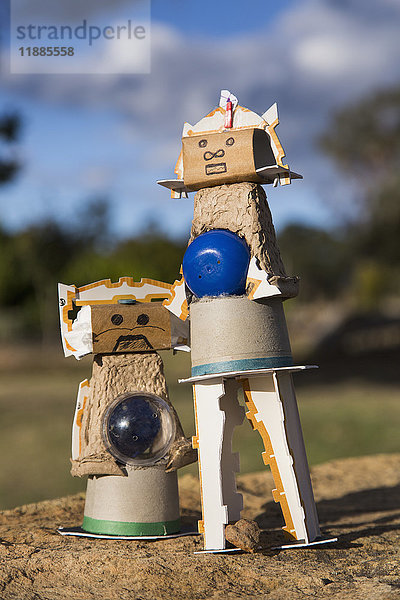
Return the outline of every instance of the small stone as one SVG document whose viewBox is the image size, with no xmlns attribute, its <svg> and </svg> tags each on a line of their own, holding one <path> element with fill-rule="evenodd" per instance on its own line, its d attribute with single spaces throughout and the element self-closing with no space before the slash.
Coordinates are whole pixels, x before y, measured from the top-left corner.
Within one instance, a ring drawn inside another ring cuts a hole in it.
<svg viewBox="0 0 400 600">
<path fill-rule="evenodd" d="M 236 547 L 248 552 L 253 552 L 260 548 L 260 538 L 261 530 L 256 522 L 248 519 L 241 519 L 234 524 L 228 525 L 225 530 L 225 536 L 226 540 Z"/>
</svg>

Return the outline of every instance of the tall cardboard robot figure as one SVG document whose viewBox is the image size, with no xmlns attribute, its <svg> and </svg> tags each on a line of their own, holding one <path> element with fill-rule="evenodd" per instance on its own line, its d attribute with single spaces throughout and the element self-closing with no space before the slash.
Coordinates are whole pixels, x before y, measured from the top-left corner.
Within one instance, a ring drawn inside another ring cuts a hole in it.
<svg viewBox="0 0 400 600">
<path fill-rule="evenodd" d="M 72 446 L 72 476 L 88 476 L 86 499 L 82 529 L 82 535 L 126 537 L 137 536 L 163 536 L 180 532 L 178 489 L 176 469 L 196 460 L 196 452 L 184 435 L 181 425 L 168 396 L 162 360 L 157 351 L 165 349 L 188 349 L 188 326 L 159 302 L 151 302 L 157 299 L 171 300 L 171 284 L 146 279 L 136 282 L 128 276 L 115 283 L 106 280 L 79 287 L 59 284 L 60 324 L 65 355 L 78 358 L 91 353 L 95 354 L 91 380 L 80 383 L 73 425 Z"/>
<path fill-rule="evenodd" d="M 193 385 L 197 431 L 192 444 L 198 449 L 202 503 L 202 520 L 199 528 L 204 534 L 205 550 L 222 550 L 226 547 L 225 526 L 240 519 L 243 500 L 236 488 L 235 473 L 239 471 L 239 457 L 232 453 L 231 441 L 234 428 L 244 420 L 244 410 L 237 401 L 237 389 L 242 386 L 248 411 L 246 415 L 264 442 L 263 461 L 271 468 L 275 485 L 272 496 L 280 504 L 285 522 L 284 529 L 290 541 L 307 544 L 319 538 L 320 532 L 291 373 L 307 368 L 293 363 L 282 303 L 298 293 L 298 278 L 287 276 L 280 255 L 270 212 L 262 184 L 287 184 L 300 177 L 283 164 L 284 152 L 275 130 L 279 122 L 276 103 L 261 116 L 239 105 L 234 95 L 223 89 L 218 107 L 193 126 L 185 122 L 182 140 L 182 151 L 176 166 L 177 179 L 158 181 L 172 190 L 172 198 L 196 190 L 191 236 L 183 261 L 183 277 L 173 285 L 174 296 L 169 308 L 184 321 L 189 310 L 191 327 L 192 376 L 189 380 Z"/>
</svg>

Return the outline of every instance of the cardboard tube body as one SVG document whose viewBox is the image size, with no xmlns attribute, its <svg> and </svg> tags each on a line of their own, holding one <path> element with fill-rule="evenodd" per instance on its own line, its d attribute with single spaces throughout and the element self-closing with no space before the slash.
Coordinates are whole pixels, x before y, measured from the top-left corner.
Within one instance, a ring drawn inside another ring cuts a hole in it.
<svg viewBox="0 0 400 600">
<path fill-rule="evenodd" d="M 282 303 L 280 299 L 272 298 L 261 302 L 249 300 L 246 296 L 213 297 L 203 298 L 192 302 L 190 306 L 191 326 L 192 375 L 196 376 L 204 374 L 293 365 L 290 345 Z"/>
<path fill-rule="evenodd" d="M 150 468 L 136 468 L 126 467 L 127 477 L 115 476 L 94 476 L 88 478 L 84 516 L 83 529 L 95 533 L 130 535 L 163 535 L 176 532 L 180 530 L 179 513 L 179 502 L 177 478 L 176 472 L 166 473 L 164 467 L 158 468 L 154 466 Z"/>
</svg>

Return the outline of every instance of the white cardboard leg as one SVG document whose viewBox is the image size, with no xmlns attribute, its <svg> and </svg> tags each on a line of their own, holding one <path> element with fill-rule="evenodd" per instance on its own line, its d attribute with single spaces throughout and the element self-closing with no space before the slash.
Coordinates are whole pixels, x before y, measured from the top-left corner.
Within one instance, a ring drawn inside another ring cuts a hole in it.
<svg viewBox="0 0 400 600">
<path fill-rule="evenodd" d="M 287 373 L 280 374 L 274 373 L 269 375 L 248 378 L 242 380 L 246 401 L 249 411 L 246 415 L 260 434 L 264 442 L 265 450 L 263 457 L 265 464 L 269 464 L 273 475 L 276 488 L 273 492 L 274 501 L 280 502 L 286 525 L 284 529 L 292 539 L 309 543 L 316 539 L 320 533 L 301 428 L 291 375 Z"/>
<path fill-rule="evenodd" d="M 200 524 L 199 530 L 204 534 L 204 549 L 209 550 L 225 550 L 225 526 L 230 520 L 238 520 L 243 504 L 242 495 L 237 493 L 234 473 L 239 467 L 237 455 L 232 453 L 231 444 L 232 434 L 235 426 L 243 421 L 243 412 L 237 400 L 237 385 L 235 381 L 221 382 L 202 382 L 194 386 L 194 393 L 196 416 L 196 430 L 197 434 L 194 440 L 194 447 L 198 447 L 203 520 Z"/>
<path fill-rule="evenodd" d="M 241 494 L 237 492 L 236 477 L 236 473 L 240 473 L 240 464 L 239 453 L 232 453 L 232 440 L 235 427 L 241 425 L 245 416 L 245 408 L 239 404 L 237 397 L 237 393 L 239 385 L 236 380 L 231 379 L 225 381 L 225 396 L 220 399 L 220 407 L 225 413 L 225 426 L 223 434 L 222 455 L 221 459 L 222 471 L 222 484 L 223 502 L 227 506 L 228 514 L 228 522 L 236 521 L 240 519 L 240 515 L 243 508 L 243 498 Z"/>
<path fill-rule="evenodd" d="M 305 515 L 305 523 L 307 532 L 308 542 L 311 543 L 321 536 L 318 517 L 311 483 L 310 474 L 299 415 L 292 375 L 288 373 L 275 374 L 274 378 L 277 394 L 282 402 L 285 418 L 285 429 L 289 448 L 294 462 L 293 465 L 300 498 Z"/>
</svg>

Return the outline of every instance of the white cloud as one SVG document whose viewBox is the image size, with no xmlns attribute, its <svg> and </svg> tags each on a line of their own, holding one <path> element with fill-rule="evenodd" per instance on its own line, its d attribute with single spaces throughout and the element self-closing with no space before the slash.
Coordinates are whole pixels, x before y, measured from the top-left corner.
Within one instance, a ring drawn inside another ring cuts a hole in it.
<svg viewBox="0 0 400 600">
<path fill-rule="evenodd" d="M 181 120 L 199 118 L 209 107 L 216 103 L 219 90 L 227 81 L 241 90 L 242 102 L 246 103 L 246 96 L 257 94 L 257 90 L 267 86 L 270 92 L 264 100 L 265 106 L 276 93 L 291 97 L 294 108 L 297 94 L 301 100 L 317 90 L 322 93 L 321 103 L 331 105 L 332 89 L 335 99 L 346 101 L 349 94 L 358 93 L 397 77 L 400 48 L 398 41 L 398 25 L 400 14 L 400 4 L 387 0 L 380 0 L 380 11 L 369 18 L 372 0 L 365 2 L 323 2 L 315 0 L 304 0 L 289 12 L 283 14 L 273 31 L 221 40 L 204 37 L 192 38 L 160 23 L 154 23 L 152 29 L 153 70 L 149 76 L 61 77 L 54 83 L 53 78 L 29 78 L 7 81 L 10 87 L 20 89 L 31 86 L 31 93 L 45 100 L 75 104 L 109 104 L 111 97 L 116 109 L 120 109 L 141 121 L 152 122 L 154 113 L 161 109 L 169 115 L 180 115 Z M 117 65 L 116 48 L 110 46 L 111 56 L 103 58 Z M 127 50 L 121 43 L 120 54 Z"/>
<path fill-rule="evenodd" d="M 179 146 L 179 139 L 184 121 L 195 122 L 217 104 L 221 87 L 231 89 L 239 98 L 240 103 L 260 113 L 277 99 L 281 115 L 280 136 L 286 149 L 289 164 L 304 174 L 307 180 L 301 186 L 314 186 L 313 192 L 323 197 L 332 186 L 333 172 L 321 158 L 313 140 L 327 124 L 329 114 L 334 110 L 378 88 L 399 82 L 400 45 L 398 41 L 398 26 L 400 15 L 400 3 L 395 0 L 304 0 L 280 15 L 273 28 L 260 29 L 258 33 L 221 39 L 190 36 L 162 23 L 152 23 L 152 70 L 150 75 L 107 76 L 3 78 L 3 84 L 12 90 L 44 102 L 73 107 L 111 108 L 122 116 L 123 137 L 144 147 L 143 160 L 147 162 L 152 154 L 153 161 L 145 176 L 166 177 L 172 175 L 176 157 L 174 148 Z"/>
<path fill-rule="evenodd" d="M 400 53 L 398 41 L 398 26 L 400 15 L 400 5 L 385 10 L 385 3 L 383 0 L 381 14 L 374 19 L 364 19 L 368 3 L 361 5 L 351 13 L 320 4 L 313 11 L 298 15 L 302 28 L 302 32 L 293 48 L 293 60 L 305 80 L 318 88 L 329 92 L 329 88 L 338 87 L 340 92 L 335 91 L 334 98 L 340 97 L 344 100 L 354 93 L 360 93 L 373 86 L 388 83 L 399 75 L 396 66 Z M 289 22 L 293 31 L 299 27 L 299 22 L 295 26 L 292 15 Z"/>
<path fill-rule="evenodd" d="M 147 76 L 98 76 L 46 78 L 30 78 L 9 80 L 8 85 L 23 91 L 29 86 L 30 94 L 47 101 L 75 105 L 112 106 L 128 116 L 137 128 L 152 126 L 157 122 L 157 128 L 171 134 L 185 120 L 196 121 L 218 101 L 220 87 L 231 87 L 239 96 L 241 102 L 261 111 L 276 99 L 284 106 L 287 119 L 292 115 L 323 117 L 329 109 L 377 86 L 388 85 L 397 78 L 400 55 L 397 23 L 400 16 L 400 6 L 387 0 L 381 0 L 379 13 L 368 19 L 370 2 L 336 3 L 305 0 L 290 12 L 284 14 L 272 32 L 221 40 L 202 38 L 190 38 L 168 26 L 154 22 L 152 29 L 152 73 Z M 111 49 L 112 55 L 103 60 L 118 65 L 115 46 Z M 122 54 L 125 49 L 121 43 Z"/>
</svg>

